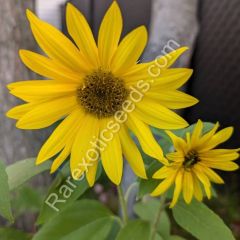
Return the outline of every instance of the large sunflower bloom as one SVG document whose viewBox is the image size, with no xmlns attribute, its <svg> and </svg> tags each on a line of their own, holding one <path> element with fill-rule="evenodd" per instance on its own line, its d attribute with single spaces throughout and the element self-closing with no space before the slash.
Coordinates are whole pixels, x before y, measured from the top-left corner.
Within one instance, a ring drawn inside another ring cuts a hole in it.
<svg viewBox="0 0 240 240">
<path fill-rule="evenodd" d="M 54 172 L 70 155 L 70 166 L 73 177 L 77 180 L 84 171 L 89 184 L 93 186 L 100 153 L 103 167 L 108 176 L 115 184 L 119 184 L 122 176 L 124 154 L 136 175 L 146 179 L 144 164 L 140 153 L 129 133 L 129 129 L 136 135 L 144 151 L 155 159 L 165 162 L 161 148 L 156 142 L 150 130 L 148 125 L 166 129 L 176 129 L 186 127 L 188 123 L 170 109 L 176 109 L 190 106 L 198 102 L 195 98 L 176 90 L 186 82 L 192 73 L 191 69 L 167 69 L 187 48 L 181 48 L 166 55 L 169 60 L 154 82 L 149 75 L 148 69 L 156 63 L 136 64 L 147 43 L 147 32 L 144 26 L 139 27 L 131 32 L 120 42 L 120 38 L 122 30 L 122 17 L 118 4 L 114 1 L 103 18 L 100 28 L 97 43 L 95 41 L 91 30 L 84 16 L 71 4 L 67 4 L 67 25 L 68 31 L 75 43 L 75 45 L 59 31 L 47 23 L 40 20 L 31 12 L 27 9 L 27 16 L 35 39 L 47 56 L 43 56 L 26 50 L 20 50 L 20 56 L 25 65 L 37 73 L 50 80 L 35 80 L 12 83 L 8 87 L 13 95 L 27 102 L 10 110 L 7 116 L 18 120 L 16 126 L 22 129 L 39 129 L 47 127 L 59 120 L 64 119 L 41 148 L 36 162 L 39 164 L 55 156 L 50 172 Z M 132 103 L 133 96 L 140 96 L 140 91 L 146 91 L 145 96 L 139 101 Z M 150 89 L 146 92 L 148 82 L 153 82 Z M 129 110 L 126 115 L 122 114 L 123 108 Z M 160 58 L 158 64 L 163 63 L 164 58 Z"/>
<path fill-rule="evenodd" d="M 167 133 L 174 144 L 175 152 L 166 155 L 170 162 L 169 165 L 164 166 L 153 175 L 153 178 L 158 179 L 164 179 L 152 193 L 151 196 L 157 196 L 162 194 L 165 192 L 175 183 L 173 198 L 170 208 L 176 204 L 182 191 L 183 197 L 186 203 L 190 203 L 194 196 L 198 201 L 202 201 L 203 197 L 202 185 L 207 197 L 211 199 L 211 182 L 222 184 L 224 183 L 223 179 L 212 169 L 227 171 L 233 171 L 239 168 L 233 161 L 239 158 L 238 152 L 240 149 L 214 149 L 215 147 L 229 139 L 232 134 L 234 128 L 230 127 L 226 128 L 216 133 L 219 126 L 219 123 L 215 124 L 214 128 L 207 133 L 202 135 L 203 124 L 201 120 L 199 120 L 196 125 L 191 136 L 189 132 L 188 132 L 185 139 L 180 138 L 168 130 Z"/>
</svg>

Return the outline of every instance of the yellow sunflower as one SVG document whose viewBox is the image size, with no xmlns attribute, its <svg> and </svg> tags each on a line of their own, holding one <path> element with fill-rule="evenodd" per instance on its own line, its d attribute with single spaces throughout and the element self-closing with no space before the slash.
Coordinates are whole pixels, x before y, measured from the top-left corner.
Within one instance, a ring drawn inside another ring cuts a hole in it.
<svg viewBox="0 0 240 240">
<path fill-rule="evenodd" d="M 174 144 L 175 152 L 167 154 L 167 158 L 170 162 L 169 165 L 164 166 L 154 173 L 153 178 L 158 179 L 164 179 L 152 193 L 151 196 L 157 196 L 162 194 L 165 192 L 175 183 L 173 198 L 170 207 L 173 207 L 177 202 L 181 192 L 183 193 L 183 197 L 186 203 L 190 203 L 194 196 L 198 201 L 202 201 L 203 197 L 202 185 L 208 198 L 211 198 L 211 182 L 222 184 L 224 183 L 223 179 L 212 169 L 216 169 L 226 171 L 233 171 L 239 168 L 233 161 L 239 158 L 238 152 L 240 149 L 214 149 L 215 147 L 229 139 L 233 132 L 233 128 L 231 127 L 226 128 L 216 133 L 219 126 L 218 122 L 207 134 L 202 135 L 203 125 L 202 121 L 200 119 L 196 125 L 191 136 L 189 132 L 186 135 L 186 139 L 183 139 L 175 135 L 170 131 L 166 131 Z"/>
<path fill-rule="evenodd" d="M 141 26 L 132 31 L 120 41 L 122 29 L 122 17 L 118 4 L 114 1 L 103 18 L 96 43 L 91 30 L 84 16 L 71 4 L 67 4 L 67 29 L 75 44 L 54 27 L 39 19 L 27 9 L 27 16 L 35 39 L 47 56 L 40 55 L 26 50 L 20 50 L 20 56 L 25 66 L 50 80 L 38 80 L 24 81 L 13 83 L 8 86 L 10 93 L 26 102 L 25 104 L 15 107 L 7 113 L 8 117 L 18 120 L 16 126 L 22 129 L 39 129 L 47 127 L 59 120 L 63 120 L 42 147 L 38 155 L 36 163 L 39 164 L 54 157 L 51 172 L 54 172 L 70 155 L 70 166 L 73 177 L 78 180 L 84 172 L 90 185 L 94 184 L 97 166 L 100 158 L 104 169 L 108 176 L 115 184 L 119 184 L 122 176 L 123 162 L 123 156 L 125 156 L 136 175 L 142 178 L 146 178 L 144 163 L 140 153 L 134 142 L 130 137 L 129 130 L 133 132 L 139 141 L 145 153 L 160 161 L 166 163 L 161 148 L 156 142 L 150 130 L 149 125 L 164 129 L 176 129 L 186 127 L 187 122 L 169 109 L 175 109 L 187 107 L 197 103 L 196 99 L 177 90 L 191 77 L 192 70 L 183 68 L 175 69 L 168 69 L 187 48 L 183 47 L 169 53 L 164 57 L 150 63 L 136 64 L 147 43 L 147 32 L 145 27 Z M 159 70 L 161 64 L 161 75 L 156 76 Z"/>
</svg>

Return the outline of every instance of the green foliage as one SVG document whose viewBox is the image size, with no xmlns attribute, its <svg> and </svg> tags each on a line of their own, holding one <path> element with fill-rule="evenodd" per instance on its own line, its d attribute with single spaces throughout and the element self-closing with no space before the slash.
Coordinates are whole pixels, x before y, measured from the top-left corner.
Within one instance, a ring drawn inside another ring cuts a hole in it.
<svg viewBox="0 0 240 240">
<path fill-rule="evenodd" d="M 91 224 L 97 220 L 104 219 L 108 218 L 109 222 L 111 221 L 113 215 L 110 211 L 97 201 L 89 200 L 80 200 L 82 201 L 77 201 L 71 205 L 64 209 L 58 214 L 54 216 L 46 223 L 42 227 L 36 235 L 34 236 L 33 240 L 44 240 L 48 239 L 55 240 L 59 240 L 64 237 L 68 238 L 67 237 L 69 234 L 81 229 L 83 226 L 87 228 L 81 230 L 86 234 L 89 234 L 89 228 L 86 227 L 89 224 Z M 104 224 L 101 221 L 100 224 Z M 92 229 L 92 230 L 94 234 L 94 229 Z"/>
<path fill-rule="evenodd" d="M 3 240 L 30 240 L 31 238 L 32 237 L 28 234 L 21 231 L 17 230 L 13 228 L 0 228 L 0 239 Z"/>
<path fill-rule="evenodd" d="M 1 185 L 0 190 L 0 214 L 5 218 L 12 222 L 14 221 L 11 209 L 10 196 L 10 194 L 8 182 L 8 178 L 7 174 L 5 170 L 5 166 L 3 162 L 1 160 L 0 162 L 0 181 Z"/>
<path fill-rule="evenodd" d="M 190 233 L 198 239 L 201 240 L 211 240 L 215 239 L 220 240 L 234 240 L 232 233 L 228 227 L 224 223 L 220 217 L 218 216 L 204 204 L 194 200 L 191 204 L 188 205 L 181 201 L 173 208 L 173 214 L 174 218 L 179 225 Z"/>
<path fill-rule="evenodd" d="M 128 239 L 135 240 L 147 240 L 150 238 L 151 228 L 150 223 L 142 220 L 133 220 L 135 221 L 130 221 L 126 226 L 122 228 L 117 236 L 116 240 L 124 240 Z"/>
<path fill-rule="evenodd" d="M 95 220 L 94 220 L 90 223 L 82 227 L 60 239 L 61 240 L 77 240 L 75 239 L 81 240 L 92 239 L 90 240 L 108 239 L 108 237 L 112 228 L 113 224 L 116 223 L 116 219 L 114 217 L 110 216 L 109 217 L 105 217 Z M 113 240 L 111 239 L 109 238 L 109 240 Z"/>
<path fill-rule="evenodd" d="M 22 214 L 27 212 L 27 213 L 31 212 L 32 213 L 38 213 L 40 209 L 43 199 L 42 195 L 42 191 L 27 185 L 25 185 L 15 191 L 12 207 L 14 211 L 15 216 L 18 215 L 18 216 Z"/>
<path fill-rule="evenodd" d="M 76 201 L 79 197 L 85 193 L 85 192 L 89 187 L 89 186 L 85 176 L 81 181 L 75 181 L 71 176 L 68 165 L 60 171 L 59 172 L 49 189 L 48 193 L 43 202 L 39 216 L 37 220 L 37 224 L 42 224 L 47 222 L 48 220 L 57 215 L 64 209 L 69 206 Z M 52 208 L 46 204 L 46 200 L 48 199 L 51 194 L 57 194 L 58 198 L 63 200 L 67 200 L 63 203 L 58 203 L 54 206 L 59 209 L 59 212 Z M 64 186 L 66 186 L 70 188 L 72 192 L 70 196 L 71 197 L 65 198 L 64 195 L 61 190 Z M 99 167 L 97 173 L 96 180 L 100 177 L 101 173 L 101 167 Z M 71 183 L 71 184 L 68 181 L 69 179 Z"/>
<path fill-rule="evenodd" d="M 159 208 L 159 204 L 160 206 L 159 200 L 155 199 L 150 199 L 150 200 L 146 202 L 142 202 L 138 203 L 134 206 L 134 210 L 137 215 L 142 219 L 147 221 L 152 224 L 155 218 L 156 218 L 157 211 Z M 158 232 L 160 236 L 164 239 L 168 239 L 170 236 L 170 221 L 168 216 L 166 212 L 164 210 L 161 214 L 158 228 Z"/>
<path fill-rule="evenodd" d="M 8 173 L 9 183 L 9 187 L 11 191 L 22 185 L 24 183 L 29 180 L 36 175 L 41 173 L 49 169 L 51 164 L 51 162 L 49 161 L 38 166 L 36 166 L 35 162 L 35 158 L 29 158 L 31 159 L 27 159 L 20 161 L 8 166 L 6 169 L 7 175 Z"/>
<path fill-rule="evenodd" d="M 148 178 L 147 180 L 143 179 L 139 179 L 139 185 L 138 198 L 142 198 L 145 195 L 150 193 L 156 188 L 159 183 L 159 180 L 153 179 L 151 177 L 155 171 L 156 172 L 162 165 L 161 163 L 155 160 L 153 160 L 149 167 L 147 167 L 146 171 Z"/>
</svg>

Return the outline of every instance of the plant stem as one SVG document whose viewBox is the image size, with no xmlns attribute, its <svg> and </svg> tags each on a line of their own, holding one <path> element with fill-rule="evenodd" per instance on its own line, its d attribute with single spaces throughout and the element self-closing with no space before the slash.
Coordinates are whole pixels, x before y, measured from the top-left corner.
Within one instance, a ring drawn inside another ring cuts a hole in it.
<svg viewBox="0 0 240 240">
<path fill-rule="evenodd" d="M 118 192 L 119 200 L 121 207 L 121 211 L 122 215 L 123 225 L 127 225 L 126 224 L 128 220 L 128 214 L 127 207 L 123 192 L 122 188 L 119 184 L 117 187 Z"/>
<path fill-rule="evenodd" d="M 152 226 L 151 237 L 150 239 L 153 240 L 155 240 L 157 234 L 158 226 L 160 221 L 161 215 L 165 207 L 165 204 L 166 196 L 167 195 L 163 194 L 160 199 L 160 202 L 159 209 L 157 213 Z"/>
</svg>

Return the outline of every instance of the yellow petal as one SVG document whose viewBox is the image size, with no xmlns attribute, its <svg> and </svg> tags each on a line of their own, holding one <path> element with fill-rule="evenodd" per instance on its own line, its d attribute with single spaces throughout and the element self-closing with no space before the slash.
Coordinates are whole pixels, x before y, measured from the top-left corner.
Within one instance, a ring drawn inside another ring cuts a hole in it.
<svg viewBox="0 0 240 240">
<path fill-rule="evenodd" d="M 76 83 L 82 82 L 82 78 L 84 77 L 84 74 L 80 72 L 75 72 L 69 68 L 49 58 L 33 52 L 25 50 L 20 50 L 19 53 L 21 59 L 24 64 L 33 71 L 37 73 L 42 76 L 46 77 L 50 79 L 58 80 L 66 82 L 78 82 Z"/>
<path fill-rule="evenodd" d="M 174 162 L 181 163 L 183 162 L 185 158 L 185 154 L 184 154 L 183 150 L 178 150 L 180 151 L 168 153 L 166 156 L 168 157 L 166 158 Z"/>
<path fill-rule="evenodd" d="M 119 135 L 121 143 L 123 153 L 126 159 L 129 163 L 134 173 L 141 178 L 146 179 L 147 177 L 143 160 L 141 155 L 135 143 L 131 138 L 127 129 L 125 126 L 121 126 L 121 131 L 120 129 Z"/>
<path fill-rule="evenodd" d="M 193 72 L 193 70 L 192 69 L 182 68 L 175 68 L 177 69 L 172 68 L 174 69 L 169 69 L 165 71 L 158 77 L 155 78 L 150 76 L 148 72 L 149 77 L 150 77 L 148 82 L 151 84 L 151 88 L 154 92 L 155 91 L 175 90 L 181 87 L 188 81 L 191 76 Z"/>
<path fill-rule="evenodd" d="M 191 138 L 191 142 L 193 149 L 196 146 L 201 136 L 203 127 L 203 124 L 201 120 L 198 120 L 198 121 L 194 128 Z"/>
<path fill-rule="evenodd" d="M 179 153 L 182 160 L 182 156 L 184 159 L 184 155 L 182 153 L 185 153 L 185 155 L 188 151 L 186 142 L 181 138 L 177 136 L 173 133 L 170 131 L 165 131 L 172 141 L 173 144 L 175 149 L 177 150 L 175 151 L 182 152 L 180 153 Z"/>
<path fill-rule="evenodd" d="M 237 153 L 235 149 L 214 149 L 209 151 L 201 152 L 199 154 L 199 158 L 204 161 L 218 162 L 229 161 L 235 160 L 239 158 L 239 153 Z"/>
<path fill-rule="evenodd" d="M 224 181 L 219 175 L 209 168 L 208 167 L 204 167 L 204 172 L 210 180 L 211 181 L 218 184 L 223 184 L 224 182 Z"/>
<path fill-rule="evenodd" d="M 175 179 L 175 175 L 176 175 L 175 173 L 173 174 L 161 182 L 156 188 L 150 195 L 153 197 L 158 196 L 166 192 L 170 187 L 173 183 Z"/>
<path fill-rule="evenodd" d="M 180 47 L 182 48 L 177 48 L 179 49 L 174 50 L 167 54 L 163 56 L 161 56 L 155 60 L 160 66 L 162 66 L 163 69 L 169 68 L 171 65 L 175 63 L 175 62 L 183 53 L 189 49 L 188 47 Z M 165 63 L 167 62 L 167 64 Z M 167 61 L 166 60 L 167 58 Z"/>
<path fill-rule="evenodd" d="M 67 145 L 61 152 L 57 157 L 58 158 L 55 158 L 52 164 L 50 172 L 52 173 L 56 172 L 59 167 L 60 167 L 70 154 L 71 152 L 71 146 Z"/>
<path fill-rule="evenodd" d="M 23 104 L 15 107 L 9 110 L 6 114 L 7 117 L 15 119 L 19 119 L 23 117 L 26 113 L 34 109 L 38 104 L 39 103 L 25 103 L 27 104 Z"/>
<path fill-rule="evenodd" d="M 201 149 L 205 146 L 203 145 L 208 144 L 209 141 L 215 133 L 219 127 L 219 123 L 217 122 L 212 129 L 201 137 L 198 142 L 197 146 L 195 146 L 195 150 L 199 151 L 197 152 L 201 151 Z"/>
<path fill-rule="evenodd" d="M 134 116 L 134 113 L 132 113 L 128 115 L 128 117 L 127 126 L 131 129 L 138 139 L 143 150 L 146 154 L 152 157 L 157 159 L 165 164 L 169 164 L 168 163 L 165 158 L 164 158 L 162 149 L 161 148 L 154 138 L 152 134 L 152 133 L 147 125 L 138 119 Z"/>
<path fill-rule="evenodd" d="M 23 81 L 19 87 L 15 87 L 9 92 L 13 95 L 25 101 L 29 102 L 42 101 L 54 98 L 60 98 L 71 95 L 75 95 L 75 93 L 79 85 L 75 83 L 75 84 L 64 83 L 58 82 L 51 80 L 41 80 L 37 81 Z"/>
<path fill-rule="evenodd" d="M 147 31 L 145 27 L 144 26 L 140 26 L 128 34 L 121 42 L 112 60 L 111 68 L 114 74 L 119 74 L 129 69 L 132 66 L 136 64 L 142 53 L 146 45 L 147 41 Z"/>
<path fill-rule="evenodd" d="M 71 172 L 74 179 L 79 179 L 82 175 L 84 172 L 88 172 L 91 167 L 94 167 L 95 161 L 98 161 L 99 157 L 99 155 L 95 148 L 96 148 L 92 143 L 94 142 L 97 137 L 98 139 L 99 129 L 99 120 L 91 115 L 85 115 L 80 124 L 82 124 L 81 125 L 77 133 L 76 132 L 76 137 L 73 144 L 71 153 L 70 164 Z M 96 153 L 94 156 L 92 155 Z"/>
<path fill-rule="evenodd" d="M 136 110 L 135 111 L 139 118 L 146 123 L 157 128 L 164 129 L 179 129 L 184 128 L 188 126 L 188 123 L 181 117 L 174 112 L 163 106 L 157 102 L 151 100 L 145 96 L 140 102 L 136 104 L 137 106 Z"/>
<path fill-rule="evenodd" d="M 202 189 L 200 184 L 196 176 L 195 177 L 195 173 L 193 176 L 194 192 L 194 196 L 198 201 L 202 201 L 203 197 Z"/>
<path fill-rule="evenodd" d="M 191 77 L 192 71 L 193 70 L 181 68 L 175 69 L 168 69 L 179 57 L 183 52 L 187 50 L 187 49 L 188 48 L 184 47 L 178 49 L 171 52 L 165 56 L 160 57 L 160 58 L 147 63 L 143 63 L 132 66 L 123 76 L 124 79 L 127 79 L 128 82 L 133 84 L 140 79 L 144 80 L 151 79 L 157 79 L 161 80 L 161 77 L 164 77 L 168 75 L 172 75 L 172 77 L 167 79 L 169 80 L 163 80 L 163 84 L 165 82 L 166 86 L 171 86 L 177 84 L 178 87 L 171 87 L 169 88 L 174 88 L 176 89 L 183 85 L 187 80 L 187 76 Z M 179 75 L 175 80 L 174 77 L 177 74 L 181 74 L 183 75 Z M 163 63 L 163 60 L 165 64 L 159 65 L 159 63 Z M 179 81 L 181 77 L 182 81 Z"/>
<path fill-rule="evenodd" d="M 29 10 L 27 10 L 27 16 L 30 23 L 33 34 L 35 38 L 39 45 L 42 49 L 49 57 L 75 71 L 80 72 L 89 72 L 90 68 L 86 63 L 83 58 L 79 51 L 72 42 L 57 29 L 49 24 L 39 19 Z"/>
<path fill-rule="evenodd" d="M 216 162 L 211 161 L 213 162 L 208 161 L 210 162 L 208 162 L 204 161 L 204 164 L 209 167 L 212 168 L 225 171 L 234 171 L 238 169 L 239 169 L 239 168 L 238 164 L 235 163 L 230 161 L 228 162 L 229 161 L 219 162 L 220 161 Z"/>
<path fill-rule="evenodd" d="M 87 169 L 89 170 L 87 171 L 86 172 L 86 177 L 90 187 L 92 187 L 93 186 L 95 182 L 96 176 L 98 165 L 98 161 L 96 161 L 92 162 L 93 165 Z"/>
<path fill-rule="evenodd" d="M 66 152 L 68 148 L 69 149 L 73 142 L 73 139 L 75 139 L 75 135 L 78 129 L 79 124 L 81 121 L 84 115 L 84 113 L 78 109 L 73 112 L 61 122 L 48 139 L 44 144 L 41 149 L 38 155 L 36 163 L 39 164 L 47 160 L 52 157 L 58 153 L 63 149 L 65 145 L 68 145 L 67 149 L 65 150 L 59 158 L 63 158 L 62 155 L 66 156 Z M 59 161 L 55 161 L 54 166 L 57 162 Z"/>
<path fill-rule="evenodd" d="M 73 97 L 66 97 L 58 99 L 54 99 L 50 101 L 43 103 L 41 103 L 32 110 L 27 113 L 18 121 L 16 125 L 18 128 L 25 129 L 39 129 L 50 126 L 52 124 L 64 117 L 73 111 L 76 107 L 77 105 L 76 98 L 75 96 Z"/>
<path fill-rule="evenodd" d="M 173 91 L 150 91 L 146 93 L 146 96 L 150 98 L 152 100 L 158 101 L 160 104 L 170 109 L 179 109 L 189 107 L 194 105 L 199 102 L 198 101 L 197 99 L 187 94 L 176 90 L 171 90 Z"/>
<path fill-rule="evenodd" d="M 157 171 L 153 174 L 152 178 L 157 179 L 162 179 L 167 178 L 170 174 L 171 176 L 174 171 L 175 171 L 172 167 L 164 166 L 162 167 Z"/>
<path fill-rule="evenodd" d="M 118 5 L 116 1 L 114 1 L 106 13 L 100 26 L 98 38 L 98 42 L 99 56 L 102 67 L 108 69 L 110 68 L 110 63 L 115 52 L 117 48 L 120 38 L 122 30 L 122 24 L 123 26 L 121 12 Z"/>
<path fill-rule="evenodd" d="M 66 18 L 68 31 L 71 36 L 81 51 L 85 58 L 89 60 L 92 65 L 96 68 L 97 68 L 99 64 L 98 61 L 98 50 L 91 30 L 89 26 L 87 21 L 82 13 L 71 4 L 69 2 L 67 5 L 67 9 Z"/>
<path fill-rule="evenodd" d="M 190 171 L 184 171 L 183 178 L 183 187 L 182 185 L 183 191 L 183 196 L 186 203 L 189 204 L 191 202 L 193 195 L 194 190 L 192 174 Z"/>
<path fill-rule="evenodd" d="M 177 174 L 175 181 L 175 185 L 173 197 L 172 201 L 170 205 L 170 208 L 173 208 L 176 204 L 177 202 L 182 189 L 183 181 L 183 171 L 181 168 Z"/>
<path fill-rule="evenodd" d="M 117 185 L 119 185 L 121 181 L 122 177 L 123 167 L 123 162 L 121 144 L 120 139 L 118 133 L 115 133 L 111 139 L 111 140 L 107 142 L 107 145 L 101 153 L 102 164 L 105 171 L 110 180 Z M 106 122 L 102 124 L 103 128 L 101 129 L 105 129 L 106 125 Z"/>
<path fill-rule="evenodd" d="M 211 184 L 208 178 L 205 174 L 203 170 L 199 165 L 200 164 L 195 164 L 193 168 L 193 171 L 196 176 L 202 183 L 204 187 L 206 194 L 209 199 L 211 198 Z"/>
<path fill-rule="evenodd" d="M 204 146 L 201 147 L 201 151 L 209 150 L 210 149 L 214 148 L 220 144 L 228 140 L 231 136 L 233 132 L 233 127 L 229 127 L 225 128 L 218 132 L 213 136 L 212 137 L 208 142 L 205 142 Z"/>
</svg>

